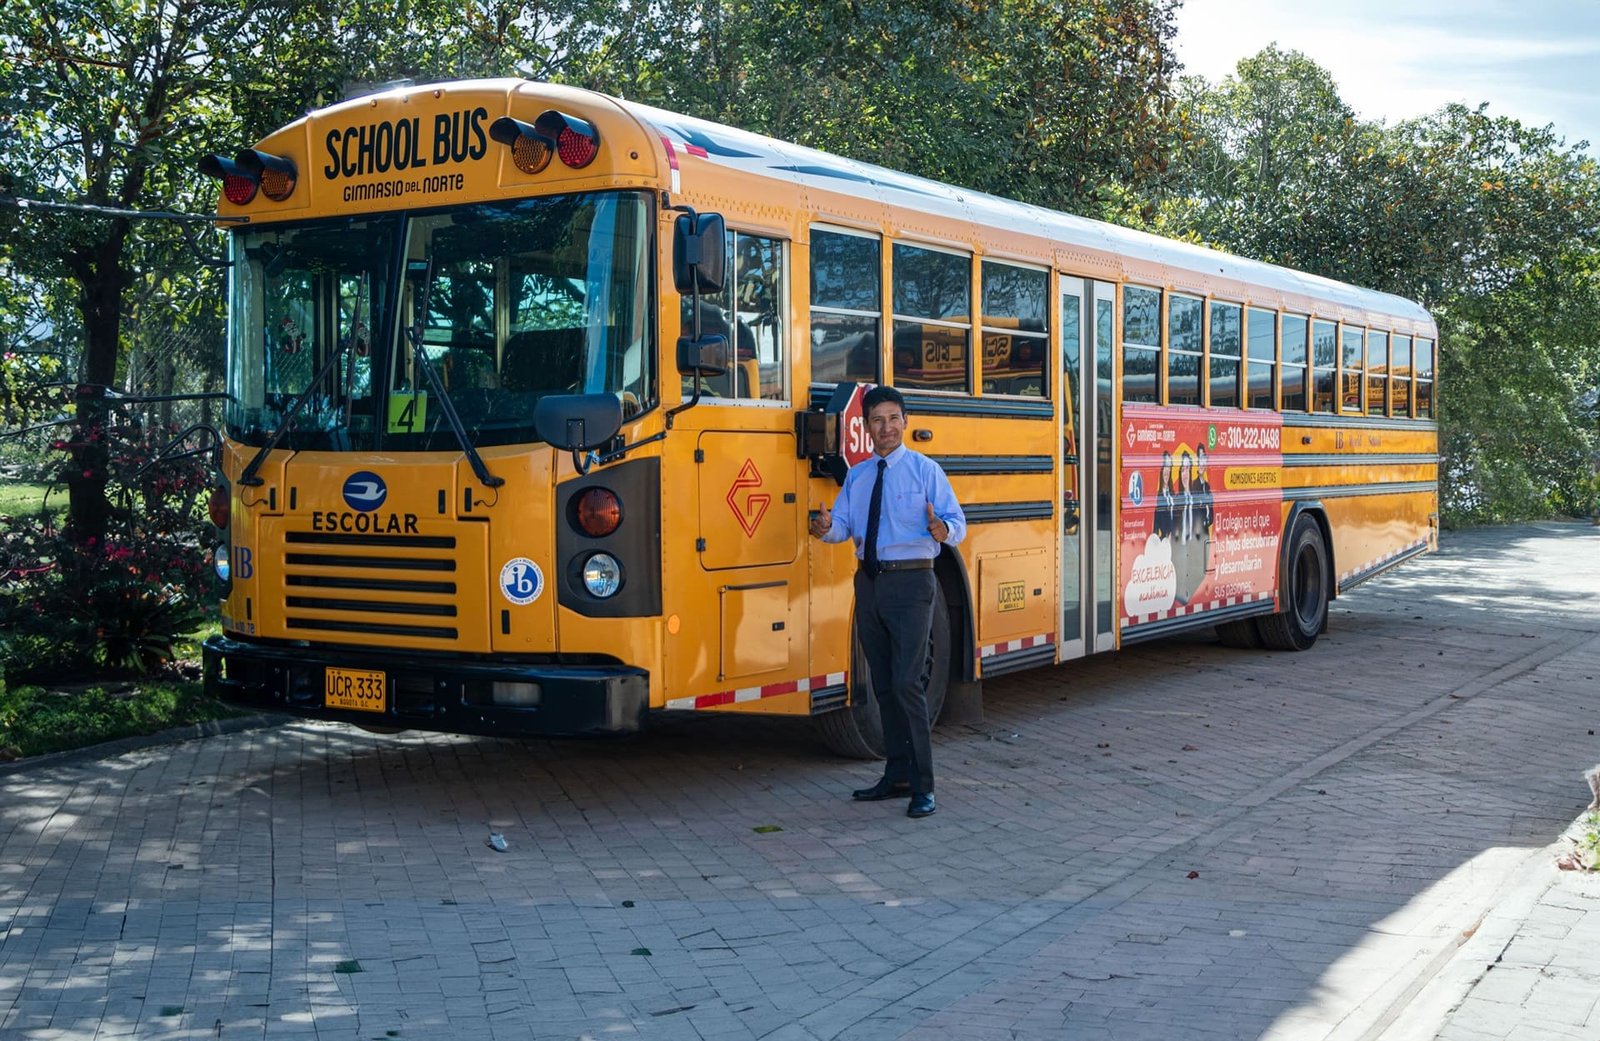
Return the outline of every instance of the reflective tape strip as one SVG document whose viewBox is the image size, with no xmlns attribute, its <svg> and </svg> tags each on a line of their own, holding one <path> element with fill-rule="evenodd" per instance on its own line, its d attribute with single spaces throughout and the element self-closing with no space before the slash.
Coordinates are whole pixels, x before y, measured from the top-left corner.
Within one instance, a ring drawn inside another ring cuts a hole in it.
<svg viewBox="0 0 1600 1041">
<path fill-rule="evenodd" d="M 782 695 L 843 685 L 846 681 L 847 672 L 836 672 L 756 687 L 749 687 L 715 693 L 669 700 L 664 707 L 670 710 L 690 710 L 710 708 L 728 704 L 753 701 Z"/>
<path fill-rule="evenodd" d="M 1424 538 L 1415 541 L 1390 553 L 1361 566 L 1346 571 L 1340 574 L 1339 580 L 1341 584 L 1352 577 L 1370 572 L 1386 563 L 1399 557 L 1426 547 L 1428 539 Z"/>
<path fill-rule="evenodd" d="M 1177 605 L 1167 611 L 1135 616 L 1123 616 L 1121 624 L 1125 627 L 1162 620 L 1200 614 L 1212 610 L 1273 599 L 1274 594 L 1271 590 L 1252 594 L 1213 599 L 1207 602 Z"/>
<path fill-rule="evenodd" d="M 661 140 L 665 148 L 670 172 L 670 192 L 677 193 L 680 189 L 680 168 L 674 145 L 668 137 L 662 135 Z"/>
<path fill-rule="evenodd" d="M 1056 634 L 1052 633 L 1046 633 L 1025 638 L 1010 640 L 982 646 L 978 649 L 980 660 L 1015 651 L 1022 650 L 1054 643 Z"/>
</svg>

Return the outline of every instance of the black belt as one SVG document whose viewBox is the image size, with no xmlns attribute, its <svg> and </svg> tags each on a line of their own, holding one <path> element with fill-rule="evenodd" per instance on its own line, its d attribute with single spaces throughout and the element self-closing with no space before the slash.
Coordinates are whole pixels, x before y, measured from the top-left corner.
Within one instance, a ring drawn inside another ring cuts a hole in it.
<svg viewBox="0 0 1600 1041">
<path fill-rule="evenodd" d="M 878 572 L 906 571 L 932 569 L 934 565 L 932 558 L 915 558 L 911 559 L 881 560 L 877 563 Z M 868 569 L 868 565 L 863 561 L 860 565 L 862 571 L 867 571 L 870 577 L 872 573 Z"/>
</svg>

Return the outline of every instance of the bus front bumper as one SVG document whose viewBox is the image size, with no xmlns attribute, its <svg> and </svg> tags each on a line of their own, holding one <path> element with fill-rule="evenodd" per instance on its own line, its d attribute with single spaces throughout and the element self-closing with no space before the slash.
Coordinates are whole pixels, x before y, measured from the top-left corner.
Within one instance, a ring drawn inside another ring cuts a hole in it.
<svg viewBox="0 0 1600 1041">
<path fill-rule="evenodd" d="M 382 650 L 330 650 L 245 642 L 225 635 L 208 638 L 203 647 L 205 693 L 232 705 L 263 711 L 342 721 L 364 726 L 500 736 L 550 736 L 627 733 L 639 730 L 648 708 L 649 684 L 645 670 L 619 665 L 572 665 L 447 659 Z M 366 710 L 329 705 L 330 673 L 365 675 L 370 688 L 381 681 L 381 706 L 373 698 Z"/>
</svg>

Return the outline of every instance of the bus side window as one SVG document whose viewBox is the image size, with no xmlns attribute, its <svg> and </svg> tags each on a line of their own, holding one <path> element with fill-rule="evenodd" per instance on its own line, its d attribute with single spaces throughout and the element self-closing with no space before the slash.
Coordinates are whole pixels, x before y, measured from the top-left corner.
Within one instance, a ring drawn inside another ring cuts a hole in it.
<svg viewBox="0 0 1600 1041">
<path fill-rule="evenodd" d="M 1364 344 L 1365 332 L 1362 328 L 1345 327 L 1342 331 L 1341 348 L 1341 375 L 1342 383 L 1340 408 L 1343 412 L 1360 414 L 1365 411 L 1363 394 L 1365 382 Z"/>
<path fill-rule="evenodd" d="M 1388 377 L 1389 373 L 1388 354 L 1388 333 L 1377 330 L 1369 330 L 1367 338 L 1367 414 L 1372 415 L 1386 415 L 1388 407 Z"/>
<path fill-rule="evenodd" d="M 746 389 L 741 389 L 739 396 L 773 400 L 789 400 L 789 362 L 784 324 L 786 292 L 785 241 L 736 232 L 733 238 L 734 257 L 733 308 L 736 318 L 735 350 Z"/>
<path fill-rule="evenodd" d="M 881 277 L 881 241 L 873 235 L 813 228 L 810 247 L 810 332 L 811 378 L 812 382 L 879 382 L 879 331 L 882 308 Z"/>
<path fill-rule="evenodd" d="M 1048 272 L 1002 262 L 985 260 L 982 265 L 983 385 L 985 393 L 1002 393 L 1044 398 L 1049 396 L 1048 371 Z"/>
<path fill-rule="evenodd" d="M 1242 353 L 1242 310 L 1239 305 L 1215 300 L 1210 305 L 1208 369 L 1208 400 L 1211 407 L 1241 408 L 1240 377 Z"/>
<path fill-rule="evenodd" d="M 1128 402 L 1158 403 L 1161 348 L 1161 290 L 1127 285 L 1123 293 L 1123 401 Z"/>
<path fill-rule="evenodd" d="M 728 339 L 732 363 L 726 375 L 702 380 L 703 395 L 733 400 L 788 400 L 788 364 L 783 324 L 784 270 L 784 241 L 734 231 L 728 238 L 729 254 L 727 270 L 734 272 L 719 295 L 701 298 L 700 328 L 703 335 L 721 335 Z M 692 328 L 691 298 L 682 300 L 682 331 L 687 336 Z M 692 381 L 685 381 L 685 392 L 692 388 Z"/>
</svg>

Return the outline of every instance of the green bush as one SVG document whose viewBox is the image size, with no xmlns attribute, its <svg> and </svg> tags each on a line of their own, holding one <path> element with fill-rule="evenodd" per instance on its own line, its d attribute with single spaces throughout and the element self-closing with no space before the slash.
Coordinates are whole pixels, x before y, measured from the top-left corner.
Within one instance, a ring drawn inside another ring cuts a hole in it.
<svg viewBox="0 0 1600 1041">
<path fill-rule="evenodd" d="M 79 537 L 51 511 L 37 510 L 0 517 L 0 635 L 0 666 L 14 683 L 55 683 L 65 680 L 152 674 L 176 658 L 176 644 L 216 615 L 217 585 L 201 549 L 200 534 L 206 527 L 203 499 L 211 479 L 203 455 L 160 454 L 176 430 L 146 425 L 113 411 L 98 425 L 73 426 L 68 439 L 53 444 L 63 458 L 57 478 L 67 481 L 74 452 L 86 445 L 98 447 L 109 494 L 115 506 L 105 534 Z"/>
</svg>

